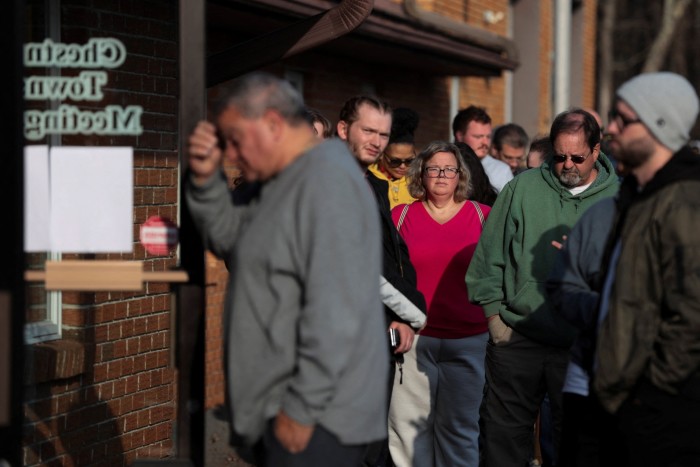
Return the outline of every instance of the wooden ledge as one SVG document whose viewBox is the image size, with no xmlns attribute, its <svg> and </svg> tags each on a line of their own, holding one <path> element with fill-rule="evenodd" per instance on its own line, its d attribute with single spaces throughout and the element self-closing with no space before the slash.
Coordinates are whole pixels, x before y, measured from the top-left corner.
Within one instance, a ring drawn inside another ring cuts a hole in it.
<svg viewBox="0 0 700 467">
<path fill-rule="evenodd" d="M 172 282 L 183 283 L 189 280 L 187 272 L 182 270 L 172 271 L 143 271 L 142 262 L 126 261 L 65 260 L 67 261 L 46 261 L 45 270 L 31 270 L 25 271 L 25 280 L 29 282 L 45 282 L 45 290 L 88 291 L 142 291 L 144 282 Z"/>
</svg>

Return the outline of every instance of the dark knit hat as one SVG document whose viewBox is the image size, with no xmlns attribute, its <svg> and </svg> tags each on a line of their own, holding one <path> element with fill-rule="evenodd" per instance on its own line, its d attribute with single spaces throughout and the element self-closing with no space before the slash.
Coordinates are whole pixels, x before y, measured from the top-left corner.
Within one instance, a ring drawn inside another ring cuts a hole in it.
<svg viewBox="0 0 700 467">
<path fill-rule="evenodd" d="M 392 123 L 391 132 L 388 144 L 397 143 L 405 143 L 414 144 L 414 135 L 419 122 L 419 115 L 411 109 L 407 108 L 395 108 L 392 113 Z"/>
<path fill-rule="evenodd" d="M 690 131 L 694 125 L 698 115 L 699 105 L 697 93 L 691 84 L 683 77 L 677 74 L 669 72 L 658 72 L 641 74 L 624 83 L 617 91 L 617 96 L 624 101 L 634 110 L 638 117 L 660 143 L 675 152 L 688 142 Z"/>
</svg>

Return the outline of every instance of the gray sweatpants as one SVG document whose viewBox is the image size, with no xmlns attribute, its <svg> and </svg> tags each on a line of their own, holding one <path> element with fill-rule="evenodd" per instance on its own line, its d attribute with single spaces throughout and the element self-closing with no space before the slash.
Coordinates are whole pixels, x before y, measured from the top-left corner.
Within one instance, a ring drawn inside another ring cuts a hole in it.
<svg viewBox="0 0 700 467">
<path fill-rule="evenodd" d="M 404 355 L 403 383 L 398 382 L 402 375 L 397 370 L 389 412 L 389 446 L 393 462 L 398 467 L 430 467 L 434 466 L 455 467 L 463 466 L 472 467 L 478 465 L 479 410 L 484 388 L 484 362 L 488 332 L 460 339 L 442 339 L 418 335 L 412 349 Z"/>
</svg>

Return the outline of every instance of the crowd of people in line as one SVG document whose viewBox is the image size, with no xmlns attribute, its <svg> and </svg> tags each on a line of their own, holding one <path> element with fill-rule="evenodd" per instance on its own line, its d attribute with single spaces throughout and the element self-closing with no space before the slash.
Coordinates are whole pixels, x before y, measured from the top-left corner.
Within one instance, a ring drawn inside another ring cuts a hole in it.
<svg viewBox="0 0 700 467">
<path fill-rule="evenodd" d="M 287 82 L 262 72 L 236 79 L 214 111 L 214 121 L 201 121 L 190 135 L 186 202 L 208 248 L 226 261 L 230 272 L 224 324 L 228 403 L 241 454 L 259 466 L 461 466 L 520 467 L 539 462 L 549 466 L 700 466 L 700 250 L 700 157 L 687 145 L 698 114 L 698 96 L 690 82 L 675 73 L 643 73 L 620 86 L 606 128 L 595 111 L 573 108 L 555 116 L 548 135 L 530 138 L 521 126 L 511 122 L 494 128 L 486 109 L 473 105 L 459 111 L 452 122 L 453 141 L 434 141 L 419 149 L 414 140 L 422 119 L 413 108 L 394 108 L 375 96 L 354 96 L 344 103 L 335 126 L 320 112 L 306 107 L 300 94 Z M 243 182 L 233 189 L 221 166 L 225 158 L 240 170 Z"/>
</svg>

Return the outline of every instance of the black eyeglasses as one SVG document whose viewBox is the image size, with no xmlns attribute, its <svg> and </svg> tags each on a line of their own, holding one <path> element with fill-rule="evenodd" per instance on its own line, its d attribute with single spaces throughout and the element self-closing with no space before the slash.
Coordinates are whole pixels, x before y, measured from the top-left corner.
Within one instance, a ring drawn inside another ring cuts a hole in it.
<svg viewBox="0 0 700 467">
<path fill-rule="evenodd" d="M 442 175 L 448 179 L 454 179 L 460 171 L 458 168 L 453 167 L 449 167 L 442 169 L 438 167 L 427 167 L 423 170 L 428 178 L 438 178 Z"/>
<path fill-rule="evenodd" d="M 626 126 L 638 123 L 642 123 L 641 119 L 631 119 L 621 114 L 617 109 L 613 108 L 608 115 L 610 123 L 614 121 L 618 128 L 622 131 Z"/>
<path fill-rule="evenodd" d="M 582 164 L 587 159 L 590 154 L 586 156 L 576 155 L 571 155 L 571 156 L 555 154 L 554 156 L 553 154 L 553 160 L 557 163 L 561 163 L 565 162 L 568 158 L 575 164 Z"/>
<path fill-rule="evenodd" d="M 407 168 L 415 159 L 415 157 L 406 159 L 394 158 L 385 154 L 384 155 L 388 166 L 392 168 L 397 168 L 401 166 L 402 164 L 406 166 Z"/>
</svg>

